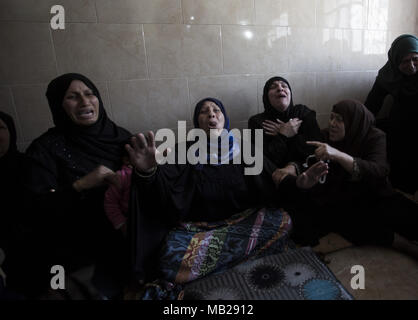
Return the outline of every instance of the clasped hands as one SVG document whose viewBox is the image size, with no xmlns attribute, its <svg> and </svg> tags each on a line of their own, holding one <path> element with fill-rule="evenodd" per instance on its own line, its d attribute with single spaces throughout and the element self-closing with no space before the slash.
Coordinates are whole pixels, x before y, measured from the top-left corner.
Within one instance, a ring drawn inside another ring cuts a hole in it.
<svg viewBox="0 0 418 320">
<path fill-rule="evenodd" d="M 267 120 L 263 121 L 262 125 L 263 129 L 267 135 L 274 136 L 275 136 L 280 133 L 281 134 L 289 138 L 294 136 L 297 134 L 300 127 L 303 121 L 297 118 L 291 118 L 288 122 L 284 122 L 278 119 L 276 119 L 276 121 Z"/>
</svg>

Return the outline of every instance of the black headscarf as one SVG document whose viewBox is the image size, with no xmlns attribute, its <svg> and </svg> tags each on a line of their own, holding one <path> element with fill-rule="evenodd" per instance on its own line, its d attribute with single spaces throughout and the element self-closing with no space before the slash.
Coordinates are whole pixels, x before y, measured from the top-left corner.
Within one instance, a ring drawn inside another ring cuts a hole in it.
<svg viewBox="0 0 418 320">
<path fill-rule="evenodd" d="M 282 77 L 276 76 L 269 79 L 265 84 L 263 91 L 263 101 L 265 112 L 269 119 L 273 120 L 278 119 L 284 122 L 288 122 L 292 118 L 301 118 L 301 113 L 300 115 L 302 109 L 296 108 L 293 103 L 293 93 L 290 85 L 288 81 Z M 288 107 L 284 112 L 280 112 L 274 108 L 271 104 L 269 100 L 268 93 L 271 86 L 275 81 L 281 81 L 285 82 L 288 86 L 291 93 L 291 98 L 290 103 Z"/>
<path fill-rule="evenodd" d="M 21 195 L 20 192 L 22 191 L 20 187 L 21 179 L 20 180 L 23 163 L 23 154 L 17 150 L 16 142 L 17 138 L 15 126 L 12 117 L 5 113 L 0 112 L 0 118 L 6 125 L 8 129 L 10 138 L 9 147 L 8 151 L 0 159 L 0 198 L 5 201 L 0 202 L 7 207 L 6 203 L 13 203 L 14 206 Z"/>
<path fill-rule="evenodd" d="M 377 78 L 377 82 L 391 94 L 396 96 L 401 89 L 403 93 L 409 95 L 413 95 L 418 93 L 418 75 L 408 76 L 403 75 L 399 68 L 399 66 L 402 60 L 407 54 L 414 53 L 418 53 L 418 38 L 413 35 L 405 34 L 398 37 L 394 40 L 388 53 L 388 61 L 379 71 Z"/>
<path fill-rule="evenodd" d="M 330 141 L 330 144 L 340 150 L 352 156 L 359 156 L 362 149 L 362 143 L 366 140 L 367 136 L 371 133 L 374 126 L 375 119 L 372 113 L 361 103 L 355 100 L 343 100 L 333 106 L 332 111 L 342 116 L 344 122 L 345 132 L 345 136 L 342 141 L 336 142 Z"/>
<path fill-rule="evenodd" d="M 67 142 L 69 142 L 69 148 L 73 147 L 77 148 L 79 152 L 83 153 L 93 161 L 106 166 L 115 171 L 120 166 L 124 145 L 132 135 L 126 130 L 119 127 L 108 118 L 99 92 L 95 85 L 87 78 L 81 74 L 69 73 L 56 78 L 49 83 L 46 94 L 49 104 L 55 126 L 54 131 L 58 134 L 65 136 Z M 66 113 L 62 105 L 65 94 L 72 81 L 80 80 L 88 87 L 99 100 L 99 115 L 97 121 L 93 124 L 89 126 L 80 126 L 75 124 Z"/>
<path fill-rule="evenodd" d="M 17 137 L 16 130 L 13 119 L 12 117 L 5 113 L 0 111 L 0 118 L 6 125 L 8 129 L 10 137 L 9 148 L 6 154 L 1 158 L 0 157 L 0 161 L 4 161 L 6 158 L 11 156 L 15 153 L 17 152 L 17 143 L 16 145 Z"/>
</svg>

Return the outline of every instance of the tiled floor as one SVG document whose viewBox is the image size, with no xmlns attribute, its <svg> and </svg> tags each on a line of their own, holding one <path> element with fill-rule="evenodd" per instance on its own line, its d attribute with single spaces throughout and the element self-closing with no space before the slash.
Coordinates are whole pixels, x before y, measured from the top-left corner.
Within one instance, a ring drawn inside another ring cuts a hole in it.
<svg viewBox="0 0 418 320">
<path fill-rule="evenodd" d="M 347 290 L 352 294 L 355 299 L 362 300 L 418 300 L 418 260 L 410 256 L 390 248 L 377 247 L 371 246 L 357 247 L 353 246 L 338 235 L 332 233 L 321 239 L 320 245 L 313 249 L 317 252 L 325 253 L 325 260 L 329 261 L 328 266 L 335 275 Z M 365 288 L 355 290 L 351 288 L 351 280 L 358 272 L 351 273 L 351 268 L 356 265 L 364 266 L 364 272 Z"/>
</svg>

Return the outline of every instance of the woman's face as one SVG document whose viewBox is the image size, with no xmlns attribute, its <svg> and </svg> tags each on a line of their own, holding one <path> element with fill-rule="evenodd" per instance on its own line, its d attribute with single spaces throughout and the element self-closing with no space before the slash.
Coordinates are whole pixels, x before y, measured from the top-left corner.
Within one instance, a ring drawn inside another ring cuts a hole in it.
<svg viewBox="0 0 418 320">
<path fill-rule="evenodd" d="M 198 119 L 199 128 L 203 129 L 208 134 L 212 133 L 218 136 L 220 135 L 224 127 L 225 119 L 220 107 L 212 101 L 205 101 L 201 109 L 199 114 Z"/>
<path fill-rule="evenodd" d="M 417 73 L 418 65 L 418 53 L 410 53 L 403 58 L 399 66 L 399 70 L 404 74 L 409 76 Z"/>
<path fill-rule="evenodd" d="M 332 112 L 331 113 L 329 121 L 329 137 L 331 141 L 336 142 L 343 140 L 345 136 L 345 127 L 344 123 L 343 118 L 340 114 Z"/>
<path fill-rule="evenodd" d="M 83 126 L 88 126 L 93 124 L 97 121 L 99 114 L 99 102 L 98 98 L 94 95 L 92 90 L 88 87 L 82 81 L 78 80 L 73 80 L 71 83 L 64 96 L 63 103 L 63 107 L 67 114 L 75 124 Z"/>
<path fill-rule="evenodd" d="M 0 158 L 4 156 L 7 152 L 9 150 L 10 142 L 10 134 L 7 126 L 4 121 L 3 122 L 0 118 Z"/>
<path fill-rule="evenodd" d="M 283 81 L 274 81 L 271 85 L 268 91 L 268 98 L 270 102 L 270 103 L 276 110 L 280 112 L 284 112 L 289 106 L 291 101 L 291 92 L 289 86 Z"/>
</svg>

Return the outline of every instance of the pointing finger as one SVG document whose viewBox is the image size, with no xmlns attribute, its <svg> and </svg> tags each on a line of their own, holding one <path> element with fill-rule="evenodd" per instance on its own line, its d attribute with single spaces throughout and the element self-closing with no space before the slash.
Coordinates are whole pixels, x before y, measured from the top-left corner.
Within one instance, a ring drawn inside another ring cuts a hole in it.
<svg viewBox="0 0 418 320">
<path fill-rule="evenodd" d="M 321 142 L 313 141 L 307 141 L 305 142 L 309 145 L 312 145 L 318 147 L 322 146 L 322 143 Z"/>
</svg>

